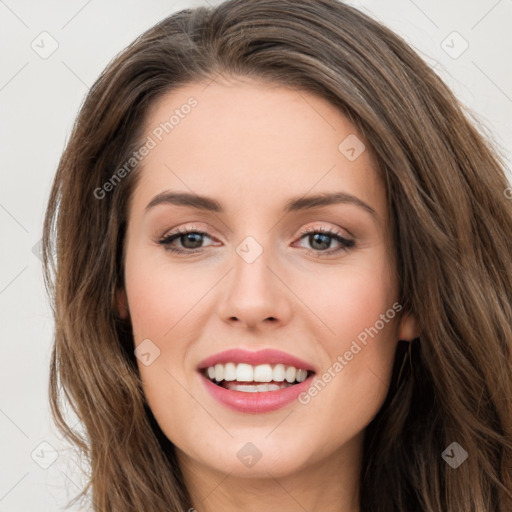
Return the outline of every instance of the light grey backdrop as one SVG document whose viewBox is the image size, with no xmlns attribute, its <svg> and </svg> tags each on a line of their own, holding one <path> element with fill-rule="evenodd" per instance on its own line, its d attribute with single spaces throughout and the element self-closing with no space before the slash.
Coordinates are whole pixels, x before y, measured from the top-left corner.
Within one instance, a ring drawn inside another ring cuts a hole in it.
<svg viewBox="0 0 512 512">
<path fill-rule="evenodd" d="M 76 460 L 57 434 L 51 422 L 47 402 L 48 370 L 53 324 L 43 285 L 39 249 L 43 217 L 52 179 L 77 111 L 89 87 L 109 61 L 139 34 L 172 12 L 186 7 L 206 5 L 206 1 L 135 0 L 121 1 L 82 0 L 37 2 L 25 0 L 0 0 L 0 41 L 2 58 L 0 68 L 0 143 L 1 147 L 0 228 L 0 316 L 1 337 L 0 380 L 0 512 L 60 511 L 67 500 L 76 493 L 82 481 Z M 467 106 L 475 112 L 509 159 L 512 151 L 512 0 L 400 0 L 372 1 L 351 1 L 402 35 L 446 81 Z"/>
</svg>

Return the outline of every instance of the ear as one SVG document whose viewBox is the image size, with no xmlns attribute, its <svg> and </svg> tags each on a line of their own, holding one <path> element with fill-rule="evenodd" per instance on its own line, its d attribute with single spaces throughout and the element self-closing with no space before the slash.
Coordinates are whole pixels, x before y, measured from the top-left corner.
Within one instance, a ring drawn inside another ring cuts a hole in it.
<svg viewBox="0 0 512 512">
<path fill-rule="evenodd" d="M 127 299 L 125 291 L 123 288 L 119 288 L 116 292 L 117 304 L 117 310 L 120 317 L 125 320 L 129 318 L 129 312 Z"/>
<path fill-rule="evenodd" d="M 420 336 L 420 331 L 418 323 L 416 319 L 413 314 L 404 313 L 400 321 L 398 335 L 399 333 L 399 340 L 411 341 L 416 338 Z"/>
</svg>

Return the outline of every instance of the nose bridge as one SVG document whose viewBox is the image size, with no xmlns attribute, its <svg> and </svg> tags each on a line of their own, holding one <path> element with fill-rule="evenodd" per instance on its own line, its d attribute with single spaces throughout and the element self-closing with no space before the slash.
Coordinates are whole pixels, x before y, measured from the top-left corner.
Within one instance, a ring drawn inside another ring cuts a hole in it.
<svg viewBox="0 0 512 512">
<path fill-rule="evenodd" d="M 289 302 L 290 298 L 286 293 L 286 288 L 274 274 L 272 267 L 278 267 L 277 261 L 272 256 L 272 250 L 270 246 L 270 237 L 260 236 L 258 241 L 255 236 L 248 235 L 235 248 L 233 259 L 233 269 L 229 278 L 226 292 L 220 308 L 220 313 L 226 320 L 235 318 L 244 323 L 254 325 L 269 318 L 283 322 L 287 320 L 291 310 Z"/>
<path fill-rule="evenodd" d="M 272 264 L 269 257 L 272 250 L 269 246 L 268 237 L 263 241 L 260 235 L 258 241 L 254 236 L 250 235 L 242 240 L 235 248 L 234 265 L 234 271 L 231 284 L 231 292 L 239 295 L 239 300 L 246 301 L 248 300 L 254 304 L 258 301 L 262 301 L 269 302 L 275 291 L 275 283 L 272 279 L 273 276 L 268 267 Z"/>
</svg>

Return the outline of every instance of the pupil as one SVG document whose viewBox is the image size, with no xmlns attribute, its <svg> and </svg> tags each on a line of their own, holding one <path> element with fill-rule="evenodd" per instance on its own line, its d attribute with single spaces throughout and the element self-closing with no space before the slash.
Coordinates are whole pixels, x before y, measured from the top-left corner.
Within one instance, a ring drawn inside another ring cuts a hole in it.
<svg viewBox="0 0 512 512">
<path fill-rule="evenodd" d="M 315 243 L 318 242 L 320 243 L 320 247 L 317 246 L 316 249 L 325 249 L 329 248 L 330 242 L 329 244 L 330 238 L 330 236 L 325 234 L 317 233 L 312 235 L 311 234 L 310 241 L 311 245 L 314 249 L 315 247 Z"/>
<path fill-rule="evenodd" d="M 182 237 L 182 242 L 185 247 L 193 249 L 194 248 L 200 247 L 202 234 L 197 233 L 188 233 Z M 188 246 L 186 242 L 192 242 L 192 247 Z M 194 242 L 198 243 L 196 244 L 198 245 L 194 245 Z"/>
</svg>

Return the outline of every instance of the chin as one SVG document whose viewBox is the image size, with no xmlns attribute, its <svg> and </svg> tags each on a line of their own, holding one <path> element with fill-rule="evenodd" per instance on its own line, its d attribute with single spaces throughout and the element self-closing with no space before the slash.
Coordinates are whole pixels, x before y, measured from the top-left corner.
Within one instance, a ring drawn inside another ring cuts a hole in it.
<svg viewBox="0 0 512 512">
<path fill-rule="evenodd" d="M 311 461 L 313 456 L 311 443 L 305 444 L 304 440 L 297 436 L 289 429 L 281 432 L 280 436 L 275 433 L 268 434 L 273 429 L 263 428 L 257 433 L 251 428 L 251 435 L 239 435 L 231 430 L 234 438 L 225 439 L 221 445 L 218 432 L 212 440 L 214 444 L 214 450 L 209 442 L 205 442 L 204 448 L 195 445 L 191 451 L 187 451 L 185 457 L 195 460 L 194 464 L 198 464 L 216 471 L 238 477 L 247 478 L 255 478 L 284 477 L 304 469 L 304 465 Z M 207 439 L 206 433 L 201 439 Z"/>
</svg>

